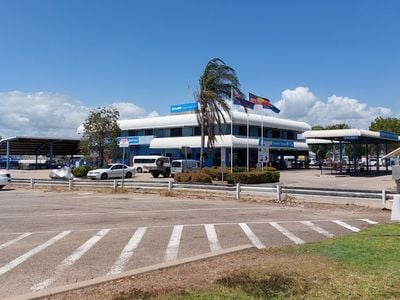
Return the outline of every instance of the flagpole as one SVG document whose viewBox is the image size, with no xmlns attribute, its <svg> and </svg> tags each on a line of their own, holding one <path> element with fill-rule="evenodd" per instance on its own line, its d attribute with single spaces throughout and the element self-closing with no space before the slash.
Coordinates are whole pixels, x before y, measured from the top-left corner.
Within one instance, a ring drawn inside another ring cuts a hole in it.
<svg viewBox="0 0 400 300">
<path fill-rule="evenodd" d="M 230 157 L 231 167 L 231 173 L 233 173 L 233 87 L 231 87 L 231 153 Z"/>
<path fill-rule="evenodd" d="M 247 111 L 247 171 L 249 171 L 249 114 Z"/>
<path fill-rule="evenodd" d="M 261 125 L 261 147 L 264 147 L 264 143 L 263 130 L 263 123 L 264 113 L 264 109 L 262 105 Z M 262 172 L 263 170 L 264 161 L 262 160 L 261 164 L 262 163 L 261 167 L 262 165 Z"/>
</svg>

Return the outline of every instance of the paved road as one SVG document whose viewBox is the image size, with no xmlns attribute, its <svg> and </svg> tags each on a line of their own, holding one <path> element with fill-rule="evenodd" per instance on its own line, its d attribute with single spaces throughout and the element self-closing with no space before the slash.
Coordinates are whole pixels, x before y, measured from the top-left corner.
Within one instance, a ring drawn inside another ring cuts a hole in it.
<svg viewBox="0 0 400 300">
<path fill-rule="evenodd" d="M 250 243 L 259 248 L 273 247 L 291 244 L 299 244 L 351 233 L 379 222 L 389 221 L 389 213 L 365 208 L 354 209 L 343 207 L 319 206 L 313 207 L 277 205 L 239 202 L 234 200 L 213 198 L 205 199 L 194 199 L 170 197 L 161 197 L 157 195 L 132 193 L 122 194 L 98 194 L 78 192 L 67 193 L 5 189 L 0 192 L 0 294 L 1 298 L 97 277 L 109 274 L 116 274 L 128 270 L 217 250 Z"/>
</svg>

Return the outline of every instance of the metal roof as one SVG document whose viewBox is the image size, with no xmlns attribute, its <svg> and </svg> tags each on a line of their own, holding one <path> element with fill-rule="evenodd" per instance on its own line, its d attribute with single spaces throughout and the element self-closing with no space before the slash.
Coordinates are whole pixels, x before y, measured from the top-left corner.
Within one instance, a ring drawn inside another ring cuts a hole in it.
<svg viewBox="0 0 400 300">
<path fill-rule="evenodd" d="M 40 137 L 16 136 L 5 138 L 0 140 L 0 155 L 7 155 L 7 142 L 10 142 L 10 155 L 48 155 L 50 152 L 50 144 L 53 144 L 53 155 L 73 155 L 78 154 L 79 150 L 79 139 L 66 139 L 62 138 Z"/>
<path fill-rule="evenodd" d="M 378 132 L 360 129 L 339 129 L 335 130 L 317 130 L 305 131 L 302 136 L 307 139 L 321 139 L 335 141 L 339 141 L 361 143 L 389 143 L 387 142 L 393 143 L 400 142 L 400 138 L 397 134 L 389 132 L 383 131 Z"/>
</svg>

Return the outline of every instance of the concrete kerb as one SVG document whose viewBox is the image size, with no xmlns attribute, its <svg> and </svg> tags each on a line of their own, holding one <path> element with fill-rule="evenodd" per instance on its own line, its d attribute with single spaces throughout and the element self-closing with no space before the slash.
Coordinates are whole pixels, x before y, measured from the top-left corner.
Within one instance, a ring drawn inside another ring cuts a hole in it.
<svg viewBox="0 0 400 300">
<path fill-rule="evenodd" d="M 177 260 L 158 264 L 129 271 L 119 274 L 99 277 L 97 278 L 68 285 L 42 290 L 44 291 L 34 292 L 22 295 L 6 298 L 3 300 L 26 300 L 41 299 L 72 291 L 86 288 L 101 284 L 134 276 L 154 271 L 160 270 L 193 262 L 228 254 L 252 248 L 255 246 L 249 244 L 220 250 L 187 258 Z"/>
</svg>

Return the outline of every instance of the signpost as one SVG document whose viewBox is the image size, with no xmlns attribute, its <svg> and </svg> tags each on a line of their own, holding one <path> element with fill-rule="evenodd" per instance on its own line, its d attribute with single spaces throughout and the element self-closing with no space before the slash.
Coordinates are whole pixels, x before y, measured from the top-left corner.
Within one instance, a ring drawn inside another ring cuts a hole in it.
<svg viewBox="0 0 400 300">
<path fill-rule="evenodd" d="M 124 166 L 125 152 L 125 148 L 129 147 L 129 140 L 126 138 L 121 138 L 119 141 L 119 147 L 123 149 L 123 153 L 122 162 L 123 162 L 122 169 L 122 181 L 121 185 L 123 190 L 124 182 Z"/>
<path fill-rule="evenodd" d="M 224 180 L 224 171 L 226 164 L 226 150 L 225 148 L 221 148 L 221 178 L 223 182 Z"/>
</svg>

